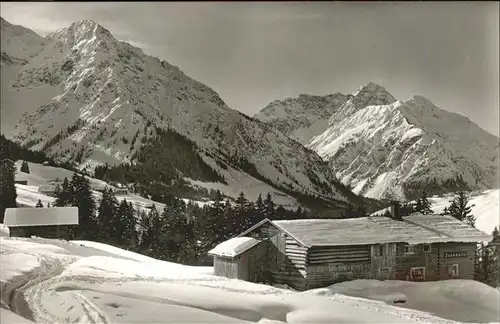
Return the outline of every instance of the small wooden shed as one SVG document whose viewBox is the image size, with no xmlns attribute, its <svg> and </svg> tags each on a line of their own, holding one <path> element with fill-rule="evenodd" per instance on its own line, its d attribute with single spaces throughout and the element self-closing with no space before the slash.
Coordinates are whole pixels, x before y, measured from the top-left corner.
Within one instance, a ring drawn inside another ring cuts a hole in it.
<svg viewBox="0 0 500 324">
<path fill-rule="evenodd" d="M 62 207 L 40 208 L 34 208 L 7 208 L 5 212 L 4 225 L 9 227 L 11 237 L 28 237 L 35 236 L 47 238 L 55 238 L 70 239 L 70 229 L 78 226 L 79 222 L 78 207 Z"/>
<path fill-rule="evenodd" d="M 236 237 L 221 243 L 207 253 L 213 257 L 214 274 L 218 276 L 223 276 L 228 278 L 239 279 L 252 282 L 259 282 L 263 280 L 264 271 L 264 267 L 263 263 L 266 258 L 267 249 L 265 243 L 257 239 L 249 237 Z"/>
</svg>

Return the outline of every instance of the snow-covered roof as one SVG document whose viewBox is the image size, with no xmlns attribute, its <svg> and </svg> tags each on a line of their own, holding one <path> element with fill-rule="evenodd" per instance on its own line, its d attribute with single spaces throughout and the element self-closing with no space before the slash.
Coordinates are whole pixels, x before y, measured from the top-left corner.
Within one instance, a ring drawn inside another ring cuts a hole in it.
<svg viewBox="0 0 500 324">
<path fill-rule="evenodd" d="M 303 245 L 308 247 L 315 246 L 362 245 L 369 244 L 402 242 L 411 244 L 457 242 L 468 242 L 491 241 L 491 236 L 460 221 L 450 216 L 436 215 L 425 215 L 417 214 L 404 217 L 402 222 L 388 217 L 369 217 L 346 219 L 325 219 L 291 220 L 269 221 L 274 225 L 288 234 Z"/>
<path fill-rule="evenodd" d="M 248 250 L 258 244 L 261 241 L 254 238 L 246 237 L 235 237 L 223 242 L 219 244 L 213 249 L 208 252 L 209 255 L 213 255 L 233 258 Z"/>
<path fill-rule="evenodd" d="M 36 226 L 59 225 L 79 225 L 78 211 L 78 207 L 52 207 L 50 208 L 7 208 L 5 212 L 4 224 L 8 226 L 18 226 L 22 227 L 27 226 Z"/>
</svg>

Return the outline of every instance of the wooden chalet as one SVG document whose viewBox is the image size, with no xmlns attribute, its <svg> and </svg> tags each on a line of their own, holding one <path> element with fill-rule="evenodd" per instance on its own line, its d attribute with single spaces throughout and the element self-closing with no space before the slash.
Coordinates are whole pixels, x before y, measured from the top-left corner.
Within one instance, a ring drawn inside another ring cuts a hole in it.
<svg viewBox="0 0 500 324">
<path fill-rule="evenodd" d="M 35 236 L 47 238 L 54 238 L 69 239 L 69 232 L 72 227 L 75 227 L 79 225 L 78 207 L 52 207 L 50 208 L 7 208 L 5 212 L 4 225 L 9 227 L 11 237 L 28 237 Z"/>
<path fill-rule="evenodd" d="M 238 239 L 253 238 L 251 248 L 236 248 L 237 253 L 231 251 L 224 253 L 225 247 L 234 245 L 234 238 L 217 246 L 210 253 L 214 258 L 214 270 L 216 275 L 256 282 L 284 284 L 299 290 L 322 287 L 341 281 L 356 279 L 390 279 L 397 280 L 430 281 L 456 278 L 461 279 L 473 279 L 476 243 L 482 241 L 491 241 L 490 236 L 450 216 L 415 214 L 403 217 L 397 216 L 397 209 L 392 208 L 393 216 L 376 216 L 348 219 L 322 219 L 273 221 L 265 219 L 239 235 Z"/>
</svg>

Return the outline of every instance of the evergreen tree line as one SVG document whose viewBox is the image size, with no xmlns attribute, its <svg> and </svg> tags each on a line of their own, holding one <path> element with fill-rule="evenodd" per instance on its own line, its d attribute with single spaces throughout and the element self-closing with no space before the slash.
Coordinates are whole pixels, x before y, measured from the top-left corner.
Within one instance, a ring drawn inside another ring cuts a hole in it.
<svg viewBox="0 0 500 324">
<path fill-rule="evenodd" d="M 477 247 L 476 253 L 475 276 L 475 280 L 482 282 L 489 285 L 493 287 L 500 287 L 500 239 L 499 232 L 496 226 L 492 233 L 493 238 L 492 241 L 486 244 L 482 243 Z"/>
<path fill-rule="evenodd" d="M 234 202 L 223 197 L 220 191 L 216 192 L 213 202 L 202 207 L 190 202 L 186 204 L 183 200 L 173 197 L 166 201 L 163 211 L 159 211 L 155 205 L 148 211 L 123 200 L 119 202 L 110 188 L 105 190 L 98 204 L 96 204 L 87 177 L 74 173 L 71 180 L 65 178 L 61 186 L 56 186 L 54 206 L 75 206 L 79 208 L 79 226 L 71 232 L 70 239 L 92 240 L 116 246 L 141 253 L 159 259 L 193 265 L 209 262 L 205 254 L 217 244 L 240 233 L 266 218 L 274 220 L 307 218 L 308 214 L 300 207 L 293 212 L 275 205 L 269 193 L 264 200 L 260 195 L 255 202 L 249 201 L 242 192 Z"/>
</svg>

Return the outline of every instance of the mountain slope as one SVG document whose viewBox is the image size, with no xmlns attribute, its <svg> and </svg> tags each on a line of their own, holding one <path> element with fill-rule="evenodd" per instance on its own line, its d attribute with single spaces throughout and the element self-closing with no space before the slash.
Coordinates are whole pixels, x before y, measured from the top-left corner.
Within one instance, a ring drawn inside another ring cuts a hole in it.
<svg viewBox="0 0 500 324">
<path fill-rule="evenodd" d="M 412 199 L 424 189 L 431 193 L 443 193 L 460 189 L 484 189 L 498 187 L 498 159 L 499 139 L 483 130 L 465 117 L 438 108 L 433 103 L 421 96 L 415 96 L 404 102 L 398 101 L 381 86 L 370 83 L 356 92 L 330 116 L 327 128 L 318 131 L 307 145 L 328 162 L 340 180 L 351 187 L 355 193 L 376 199 L 385 198 Z M 294 125 L 294 117 L 289 117 L 290 125 Z"/>
<path fill-rule="evenodd" d="M 196 145 L 182 150 L 193 150 L 228 184 L 232 184 L 231 195 L 237 195 L 246 183 L 235 183 L 235 178 L 261 183 L 261 187 L 282 197 L 290 204 L 295 193 L 319 196 L 328 201 L 349 201 L 358 198 L 336 180 L 334 174 L 318 155 L 271 127 L 229 108 L 215 91 L 187 76 L 176 67 L 145 54 L 139 49 L 113 38 L 109 31 L 92 21 L 79 21 L 44 38 L 43 49 L 22 66 L 14 79 L 7 80 L 11 91 L 25 94 L 34 89 L 50 89 L 51 98 L 32 96 L 27 113 L 20 120 L 12 134 L 16 141 L 34 149 L 40 149 L 61 160 L 77 159 L 83 167 L 92 167 L 99 164 L 135 163 L 135 157 L 142 145 L 151 145 L 162 131 L 171 130 L 184 136 Z M 3 108 L 8 112 L 17 107 L 11 102 Z M 165 150 L 165 147 L 154 146 L 153 150 Z M 191 178 L 191 174 L 181 174 L 186 178 Z M 253 192 L 249 199 L 256 198 Z M 205 181 L 209 179 L 191 179 Z"/>
<path fill-rule="evenodd" d="M 349 97 L 340 93 L 336 93 L 328 96 L 315 96 L 302 94 L 295 98 L 288 98 L 282 101 L 277 100 L 271 103 L 254 116 L 257 119 L 267 123 L 272 123 L 273 127 L 304 145 L 308 144 L 312 138 L 327 127 L 330 116 L 343 104 L 347 101 Z"/>
<path fill-rule="evenodd" d="M 2 108 L 0 112 L 1 117 L 0 126 L 3 133 L 10 133 L 13 129 L 18 120 L 30 107 L 30 99 L 33 95 L 39 97 L 41 96 L 47 99 L 51 98 L 46 86 L 39 89 L 28 89 L 22 94 L 13 89 L 10 85 L 23 65 L 27 63 L 29 59 L 41 52 L 44 44 L 44 38 L 30 30 L 21 26 L 12 25 L 0 17 L 0 47 L 1 51 L 0 66 L 1 83 L 0 84 L 0 103 Z M 10 106 L 15 107 L 15 109 L 5 109 Z"/>
</svg>

